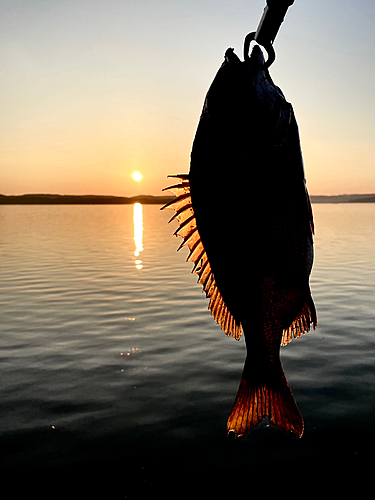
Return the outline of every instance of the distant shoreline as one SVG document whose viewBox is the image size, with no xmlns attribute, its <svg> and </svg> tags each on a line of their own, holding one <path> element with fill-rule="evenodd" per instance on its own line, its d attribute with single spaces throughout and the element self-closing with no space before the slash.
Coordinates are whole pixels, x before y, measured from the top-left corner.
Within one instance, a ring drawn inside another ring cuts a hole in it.
<svg viewBox="0 0 375 500">
<path fill-rule="evenodd" d="M 42 194 L 7 195 L 0 195 L 0 205 L 16 205 L 20 204 L 27 205 L 45 204 L 52 205 L 59 204 L 89 205 L 96 205 L 103 204 L 107 205 L 130 204 L 138 203 L 145 204 L 153 204 L 160 205 L 165 204 L 173 200 L 175 196 L 154 196 L 142 195 L 130 197 L 91 195 L 66 195 Z M 326 196 L 322 195 L 312 195 L 310 198 L 312 203 L 329 203 L 333 204 L 342 203 L 375 203 L 375 194 L 355 194 L 349 195 L 345 194 L 341 195 Z"/>
<path fill-rule="evenodd" d="M 375 203 L 375 194 L 345 194 L 343 195 L 334 195 L 330 196 L 316 195 L 311 195 L 310 198 L 312 203 L 331 203 L 335 204 L 340 203 Z"/>
<path fill-rule="evenodd" d="M 65 195 L 43 194 L 26 194 L 24 195 L 0 195 L 0 204 L 6 205 L 23 204 L 27 205 L 44 204 L 65 204 L 94 205 L 103 204 L 110 205 L 142 203 L 143 204 L 166 204 L 174 198 L 173 196 L 152 196 L 144 195 L 129 197 L 90 195 Z"/>
</svg>

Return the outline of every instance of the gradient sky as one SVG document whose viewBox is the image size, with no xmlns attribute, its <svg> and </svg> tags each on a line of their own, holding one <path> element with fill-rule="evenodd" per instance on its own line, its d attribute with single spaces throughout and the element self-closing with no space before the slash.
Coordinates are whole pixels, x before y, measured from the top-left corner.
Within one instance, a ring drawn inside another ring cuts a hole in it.
<svg viewBox="0 0 375 500">
<path fill-rule="evenodd" d="M 0 194 L 44 193 L 133 195 L 140 194 L 161 194 L 161 189 L 168 185 L 167 174 L 188 173 L 191 147 L 206 92 L 222 61 L 226 49 L 232 46 L 241 58 L 243 39 L 247 33 L 257 28 L 266 0 L 2 0 L 0 4 Z M 375 96 L 375 0 L 297 0 L 289 10 L 275 42 L 277 58 L 270 71 L 273 79 L 293 105 L 299 125 L 309 194 L 375 193 Z M 130 176 L 138 169 L 145 177 L 137 184 Z"/>
</svg>

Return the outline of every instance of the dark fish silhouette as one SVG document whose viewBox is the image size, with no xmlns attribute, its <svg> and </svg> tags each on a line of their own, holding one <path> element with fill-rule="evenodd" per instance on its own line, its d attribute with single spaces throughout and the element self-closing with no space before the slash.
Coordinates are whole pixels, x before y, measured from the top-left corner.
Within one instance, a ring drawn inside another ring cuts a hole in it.
<svg viewBox="0 0 375 500">
<path fill-rule="evenodd" d="M 302 436 L 304 423 L 286 379 L 280 360 L 280 346 L 316 327 L 316 313 L 309 285 L 309 277 L 313 262 L 313 217 L 305 181 L 298 129 L 291 104 L 287 102 L 282 92 L 273 82 L 265 66 L 261 48 L 256 44 L 250 56 L 242 63 L 230 48 L 226 51 L 225 59 L 207 94 L 192 149 L 189 175 L 177 175 L 178 183 L 170 187 L 177 197 L 163 208 L 172 208 L 179 223 L 176 233 L 184 239 L 180 247 L 187 245 L 190 250 L 188 260 L 194 262 L 193 272 L 197 274 L 209 301 L 209 310 L 226 334 L 238 339 L 244 330 L 247 355 L 238 392 L 227 425 L 227 431 L 243 436 L 267 417 L 270 424 Z"/>
</svg>

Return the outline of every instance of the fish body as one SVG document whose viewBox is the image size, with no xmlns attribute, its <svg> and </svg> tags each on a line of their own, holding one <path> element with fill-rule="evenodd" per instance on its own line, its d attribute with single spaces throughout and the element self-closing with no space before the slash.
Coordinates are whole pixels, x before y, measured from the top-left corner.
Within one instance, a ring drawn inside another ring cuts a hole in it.
<svg viewBox="0 0 375 500">
<path fill-rule="evenodd" d="M 266 417 L 275 426 L 302 436 L 304 423 L 288 384 L 280 360 L 280 346 L 309 331 L 311 325 L 316 326 L 316 312 L 310 290 L 309 279 L 313 263 L 313 220 L 311 206 L 306 186 L 298 128 L 292 106 L 273 82 L 266 68 L 260 46 L 255 46 L 250 57 L 242 63 L 230 48 L 207 94 L 193 144 L 189 176 L 179 176 L 180 184 L 173 186 L 178 197 L 169 207 L 175 208 L 180 225 L 176 233 L 181 235 L 191 251 L 188 259 L 195 263 L 194 269 L 210 301 L 211 312 L 226 333 L 239 338 L 244 331 L 247 355 L 239 389 L 227 425 L 227 430 L 238 435 L 246 434 Z M 204 251 L 197 252 L 197 246 Z"/>
</svg>

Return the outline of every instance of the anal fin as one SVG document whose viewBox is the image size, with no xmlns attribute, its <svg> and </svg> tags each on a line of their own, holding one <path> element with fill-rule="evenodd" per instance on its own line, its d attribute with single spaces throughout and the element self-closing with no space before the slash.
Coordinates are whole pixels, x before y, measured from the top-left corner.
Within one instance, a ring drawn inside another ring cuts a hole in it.
<svg viewBox="0 0 375 500">
<path fill-rule="evenodd" d="M 317 317 L 315 305 L 310 292 L 300 312 L 292 322 L 289 327 L 284 329 L 282 338 L 281 345 L 284 346 L 291 342 L 293 338 L 297 338 L 304 334 L 309 332 L 312 325 L 314 330 L 316 330 L 317 324 Z"/>
</svg>

